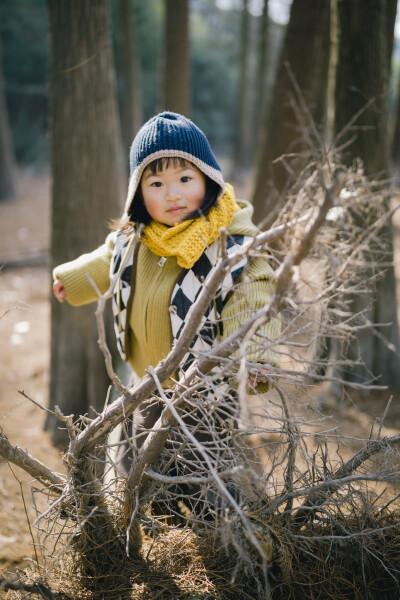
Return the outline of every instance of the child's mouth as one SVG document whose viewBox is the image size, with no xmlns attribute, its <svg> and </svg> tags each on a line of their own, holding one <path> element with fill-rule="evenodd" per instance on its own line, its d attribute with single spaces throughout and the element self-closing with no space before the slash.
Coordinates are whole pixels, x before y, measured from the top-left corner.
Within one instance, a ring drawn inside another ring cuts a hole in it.
<svg viewBox="0 0 400 600">
<path fill-rule="evenodd" d="M 184 207 L 176 206 L 178 207 L 172 207 L 167 210 L 168 213 L 174 215 L 180 214 L 184 209 Z"/>
</svg>

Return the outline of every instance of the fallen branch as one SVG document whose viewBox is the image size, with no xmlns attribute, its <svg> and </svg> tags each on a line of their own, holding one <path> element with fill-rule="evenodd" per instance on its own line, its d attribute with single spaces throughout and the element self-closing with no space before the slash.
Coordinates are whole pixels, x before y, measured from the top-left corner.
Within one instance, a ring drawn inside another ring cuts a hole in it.
<svg viewBox="0 0 400 600">
<path fill-rule="evenodd" d="M 23 450 L 17 446 L 12 445 L 5 434 L 0 431 L 0 455 L 6 460 L 22 469 L 49 489 L 59 494 L 61 494 L 66 483 L 66 479 L 58 475 L 51 470 L 40 461 L 32 456 L 29 452 Z"/>
<path fill-rule="evenodd" d="M 366 446 L 344 464 L 326 481 L 318 485 L 312 490 L 310 490 L 302 506 L 296 512 L 294 516 L 294 521 L 297 525 L 303 522 L 310 516 L 310 508 L 316 510 L 323 505 L 332 494 L 341 486 L 349 482 L 354 472 L 364 463 L 373 456 L 385 449 L 400 446 L 400 434 L 376 440 L 369 440 Z M 369 476 L 363 475 L 359 479 L 384 480 L 390 479 L 379 479 L 379 475 L 373 476 Z M 282 497 L 274 501 L 281 505 Z"/>
<path fill-rule="evenodd" d="M 72 600 L 71 597 L 63 593 L 57 592 L 52 591 L 48 585 L 41 582 L 31 583 L 25 583 L 21 581 L 10 581 L 4 578 L 0 578 L 0 589 L 14 591 L 28 592 L 30 594 L 36 594 L 41 596 L 45 600 Z"/>
</svg>

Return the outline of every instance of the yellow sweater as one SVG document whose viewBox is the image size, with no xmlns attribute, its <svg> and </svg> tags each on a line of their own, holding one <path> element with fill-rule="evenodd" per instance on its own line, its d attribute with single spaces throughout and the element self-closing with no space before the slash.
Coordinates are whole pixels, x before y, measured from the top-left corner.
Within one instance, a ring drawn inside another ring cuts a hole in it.
<svg viewBox="0 0 400 600">
<path fill-rule="evenodd" d="M 182 272 L 182 268 L 177 264 L 176 256 L 168 257 L 163 267 L 158 266 L 159 257 L 152 253 L 145 244 L 139 243 L 134 269 L 135 276 L 132 286 L 133 297 L 129 319 L 130 328 L 127 349 L 127 359 L 138 376 L 143 376 L 149 365 L 155 366 L 170 351 L 172 343 L 172 334 L 168 309 L 174 287 Z M 250 261 L 245 273 L 239 277 L 239 284 L 226 302 L 222 312 L 223 326 L 222 340 L 227 337 L 256 310 L 260 309 L 268 303 L 272 292 L 270 279 L 273 271 L 266 258 L 258 258 Z M 89 273 L 103 294 L 109 287 L 109 267 L 114 245 L 115 233 L 111 233 L 107 238 L 105 244 L 93 252 L 58 267 L 53 271 L 53 276 L 63 281 L 69 303 L 76 306 L 95 301 L 97 296 L 84 274 Z M 235 214 L 228 228 L 230 234 L 253 235 L 258 231 L 251 221 L 252 207 L 247 203 L 238 201 L 241 210 Z M 278 354 L 272 349 L 260 352 L 252 345 L 251 359 L 255 361 L 279 363 Z M 280 334 L 280 320 L 276 318 L 266 325 L 261 333 L 273 341 Z"/>
</svg>

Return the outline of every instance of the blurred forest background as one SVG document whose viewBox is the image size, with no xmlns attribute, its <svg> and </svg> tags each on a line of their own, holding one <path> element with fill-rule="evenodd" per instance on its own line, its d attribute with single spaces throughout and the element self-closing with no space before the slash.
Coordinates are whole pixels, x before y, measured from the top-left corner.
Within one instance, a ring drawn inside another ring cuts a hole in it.
<svg viewBox="0 0 400 600">
<path fill-rule="evenodd" d="M 291 0 L 193 0 L 181 3 L 187 6 L 189 37 L 183 40 L 189 45 L 190 67 L 186 82 L 188 96 L 181 106 L 206 133 L 219 158 L 232 160 L 240 147 L 247 146 L 240 156 L 242 169 L 246 171 L 252 164 L 264 105 L 270 103 L 274 89 L 276 67 L 290 14 Z M 4 0 L 0 3 L 1 67 L 0 75 L 2 132 L 9 128 L 11 152 L 18 165 L 38 169 L 49 169 L 49 47 L 48 40 L 49 20 L 46 0 Z M 134 129 L 163 107 L 163 64 L 165 57 L 165 21 L 169 7 L 174 15 L 179 2 L 158 0 L 110 0 L 113 49 L 115 61 L 117 94 L 125 145 L 129 146 Z M 318 2 L 297 2 L 308 24 L 307 33 L 314 36 L 316 26 L 320 26 L 320 33 L 327 46 L 337 34 L 327 18 L 325 23 L 316 23 L 316 17 L 322 17 L 332 3 L 326 1 Z M 398 79 L 400 56 L 400 43 L 395 34 L 388 100 L 390 132 L 395 132 Z M 388 45 L 393 44 L 393 30 L 397 2 L 385 1 L 370 3 L 370 10 L 382 11 L 391 22 L 385 34 Z M 136 88 L 136 123 L 132 126 L 126 104 L 128 89 L 132 82 Z M 306 37 L 301 41 L 298 36 L 296 51 L 306 72 Z M 172 36 L 183 38 L 186 25 L 178 22 L 172 14 Z M 331 113 L 323 115 L 324 119 L 332 118 L 332 99 L 334 84 L 329 88 L 322 80 L 319 84 L 331 97 L 328 102 Z M 320 13 L 312 13 L 313 5 L 319 6 Z M 129 67 L 134 81 L 128 80 Z M 328 77 L 321 71 L 321 79 Z M 127 48 L 131 52 L 128 61 Z"/>
<path fill-rule="evenodd" d="M 46 169 L 49 163 L 48 120 L 49 100 L 49 58 L 48 35 L 49 19 L 45 0 L 18 0 L 14 2 L 3 0 L 0 4 L 0 28 L 2 48 L 2 86 L 11 133 L 13 150 L 18 165 Z M 236 116 L 241 59 L 240 33 L 243 14 L 241 2 L 216 2 L 212 0 L 195 0 L 190 3 L 190 116 L 207 134 L 218 155 L 231 156 L 234 149 Z M 161 82 L 165 9 L 163 0 L 134 1 L 128 2 L 111 0 L 113 46 L 115 58 L 119 106 L 122 114 L 124 91 L 124 11 L 131 9 L 135 36 L 134 54 L 138 69 L 140 111 L 138 115 L 139 123 L 147 119 L 161 108 Z M 249 123 L 253 119 L 254 137 L 256 126 L 255 106 L 257 43 L 262 16 L 262 2 L 249 3 L 248 72 L 249 101 L 247 105 Z M 269 49 L 269 90 L 271 87 L 273 66 L 285 26 L 269 20 L 268 43 Z M 284 20 L 288 19 L 290 0 L 282 0 L 277 14 Z"/>
</svg>

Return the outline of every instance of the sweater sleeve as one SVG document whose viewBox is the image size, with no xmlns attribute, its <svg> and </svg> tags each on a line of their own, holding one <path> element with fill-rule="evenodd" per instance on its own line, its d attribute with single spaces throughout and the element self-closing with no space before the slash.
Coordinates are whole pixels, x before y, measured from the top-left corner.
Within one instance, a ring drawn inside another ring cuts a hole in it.
<svg viewBox="0 0 400 600">
<path fill-rule="evenodd" d="M 244 275 L 241 275 L 233 292 L 226 302 L 222 312 L 223 329 L 222 340 L 225 339 L 258 310 L 266 306 L 272 297 L 273 289 L 272 277 L 274 272 L 267 259 L 263 257 L 259 257 L 252 260 Z M 249 361 L 277 365 L 281 364 L 277 345 L 277 340 L 281 331 L 281 320 L 278 315 L 261 327 L 248 343 L 247 356 Z"/>
<path fill-rule="evenodd" d="M 109 286 L 109 269 L 114 246 L 116 233 L 114 232 L 107 236 L 105 243 L 91 253 L 84 254 L 72 261 L 60 265 L 53 270 L 53 280 L 60 279 L 64 286 L 66 293 L 66 300 L 73 306 L 79 306 L 93 302 L 98 299 L 96 292 L 91 284 L 86 277 L 88 273 L 96 284 L 101 293 L 105 293 Z"/>
</svg>

